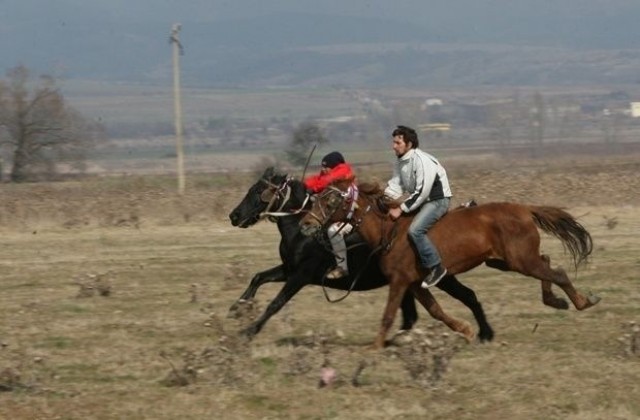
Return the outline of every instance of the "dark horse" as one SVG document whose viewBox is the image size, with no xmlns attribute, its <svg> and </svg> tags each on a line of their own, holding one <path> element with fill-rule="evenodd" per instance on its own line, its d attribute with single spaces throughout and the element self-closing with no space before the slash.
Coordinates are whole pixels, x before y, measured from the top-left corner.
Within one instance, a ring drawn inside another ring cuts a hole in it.
<svg viewBox="0 0 640 420">
<path fill-rule="evenodd" d="M 449 212 L 429 230 L 429 236 L 440 252 L 443 264 L 452 275 L 465 272 L 483 263 L 490 267 L 505 271 L 513 271 L 542 280 L 542 303 L 558 309 L 568 309 L 568 304 L 563 298 L 555 296 L 551 289 L 553 283 L 560 287 L 578 310 L 583 310 L 596 304 L 600 299 L 594 295 L 584 296 L 575 289 L 564 270 L 551 268 L 549 256 L 539 254 L 540 238 L 539 229 L 556 236 L 571 253 L 576 267 L 588 257 L 592 250 L 592 240 L 590 234 L 569 214 L 560 208 L 509 203 L 489 203 L 472 207 L 455 209 Z M 311 235 L 318 232 L 325 224 L 342 221 L 351 223 L 366 241 L 373 246 L 383 240 L 392 241 L 393 245 L 380 259 L 381 268 L 390 285 L 388 299 L 379 332 L 374 344 L 378 348 L 382 347 L 389 329 L 393 322 L 401 298 L 409 288 L 424 307 L 438 305 L 429 290 L 421 289 L 419 281 L 426 273 L 417 260 L 407 235 L 407 230 L 412 218 L 403 216 L 395 222 L 390 220 L 381 202 L 383 192 L 377 184 L 356 184 L 348 182 L 337 182 L 317 197 L 310 212 L 301 221 L 304 233 Z M 468 336 L 470 332 L 467 325 L 445 314 L 440 319 L 454 330 Z"/>
<path fill-rule="evenodd" d="M 300 210 L 308 204 L 308 196 L 303 183 L 278 173 L 272 168 L 268 168 L 257 182 L 251 186 L 242 201 L 229 215 L 232 225 L 244 228 L 251 226 L 266 217 L 276 221 L 282 238 L 279 247 L 282 264 L 256 274 L 245 291 L 231 309 L 235 309 L 240 301 L 252 299 L 261 285 L 271 282 L 284 282 L 282 289 L 266 308 L 265 312 L 241 333 L 251 337 L 258 333 L 271 316 L 278 312 L 290 299 L 306 285 L 322 285 L 333 289 L 363 291 L 385 286 L 389 283 L 380 270 L 377 255 L 372 255 L 372 249 L 360 240 L 357 235 L 347 235 L 349 276 L 335 280 L 325 280 L 324 275 L 335 263 L 335 258 L 329 246 L 301 234 L 299 224 L 303 214 Z M 483 341 L 493 340 L 494 333 L 487 321 L 484 312 L 473 291 L 460 283 L 454 276 L 449 276 L 440 282 L 439 287 L 471 309 L 479 328 L 478 338 Z M 412 328 L 418 317 L 413 296 L 407 292 L 398 302 L 402 309 L 403 319 L 401 328 L 405 330 Z"/>
</svg>

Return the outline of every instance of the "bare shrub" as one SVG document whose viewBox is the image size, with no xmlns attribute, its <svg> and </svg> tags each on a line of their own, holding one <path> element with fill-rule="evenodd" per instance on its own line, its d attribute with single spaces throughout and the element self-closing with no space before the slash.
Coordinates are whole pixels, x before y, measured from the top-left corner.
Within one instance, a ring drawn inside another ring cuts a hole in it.
<svg viewBox="0 0 640 420">
<path fill-rule="evenodd" d="M 605 216 L 602 217 L 605 219 L 605 226 L 610 230 L 614 229 L 617 226 L 618 222 L 617 217 L 609 217 L 605 215 Z"/>
<path fill-rule="evenodd" d="M 389 348 L 389 354 L 400 359 L 410 378 L 419 385 L 425 387 L 434 387 L 440 382 L 449 368 L 452 359 L 459 350 L 464 340 L 461 336 L 443 331 L 443 327 L 437 324 L 432 324 L 426 330 L 414 329 L 394 338 L 394 346 Z"/>
<path fill-rule="evenodd" d="M 640 357 L 640 326 L 634 321 L 630 321 L 622 324 L 623 335 L 618 338 L 619 343 L 622 351 L 623 356 L 628 357 Z"/>
<path fill-rule="evenodd" d="M 0 371 L 0 392 L 7 392 L 12 391 L 19 388 L 23 388 L 24 386 L 21 381 L 21 375 L 19 371 L 13 368 L 5 368 Z"/>
<path fill-rule="evenodd" d="M 80 289 L 75 297 L 80 298 L 92 297 L 95 295 L 106 297 L 110 296 L 112 287 L 111 284 L 111 280 L 112 272 L 107 272 L 105 273 L 100 273 L 96 274 L 92 273 L 87 273 L 79 275 L 74 278 L 74 282 L 78 285 Z"/>
<path fill-rule="evenodd" d="M 254 378 L 256 369 L 253 365 L 249 340 L 237 334 L 226 332 L 222 320 L 213 312 L 204 325 L 211 329 L 212 334 L 215 344 L 207 346 L 198 351 L 190 350 L 184 351 L 179 355 L 181 362 L 177 364 L 172 362 L 166 352 L 161 352 L 161 356 L 169 363 L 171 369 L 160 383 L 166 386 L 185 386 L 195 383 L 197 379 L 207 383 L 228 386 L 237 386 L 245 384 Z"/>
</svg>

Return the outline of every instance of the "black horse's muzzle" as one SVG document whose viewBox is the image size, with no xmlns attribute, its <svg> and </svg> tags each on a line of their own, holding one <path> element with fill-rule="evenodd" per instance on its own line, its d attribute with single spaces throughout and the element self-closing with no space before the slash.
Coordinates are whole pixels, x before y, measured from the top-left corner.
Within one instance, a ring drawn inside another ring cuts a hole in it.
<svg viewBox="0 0 640 420">
<path fill-rule="evenodd" d="M 238 210 L 234 210 L 229 214 L 229 218 L 231 222 L 232 226 L 237 227 L 243 228 L 247 228 L 252 225 L 259 221 L 257 216 L 246 218 L 242 218 L 242 216 Z"/>
</svg>

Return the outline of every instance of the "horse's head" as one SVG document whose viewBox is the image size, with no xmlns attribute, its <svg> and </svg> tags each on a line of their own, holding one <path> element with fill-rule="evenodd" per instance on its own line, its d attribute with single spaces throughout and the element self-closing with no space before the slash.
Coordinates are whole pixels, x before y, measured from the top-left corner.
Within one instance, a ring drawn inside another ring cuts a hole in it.
<svg viewBox="0 0 640 420">
<path fill-rule="evenodd" d="M 335 181 L 321 193 L 315 197 L 312 207 L 300 221 L 301 231 L 304 235 L 310 236 L 315 234 L 322 229 L 331 224 L 337 222 L 350 222 L 357 208 L 358 188 L 352 180 Z"/>
<path fill-rule="evenodd" d="M 287 175 L 279 174 L 275 171 L 273 167 L 268 167 L 258 181 L 250 187 L 243 199 L 229 215 L 232 225 L 244 228 L 251 226 L 259 221 L 264 213 L 270 210 L 283 193 L 288 181 Z"/>
</svg>

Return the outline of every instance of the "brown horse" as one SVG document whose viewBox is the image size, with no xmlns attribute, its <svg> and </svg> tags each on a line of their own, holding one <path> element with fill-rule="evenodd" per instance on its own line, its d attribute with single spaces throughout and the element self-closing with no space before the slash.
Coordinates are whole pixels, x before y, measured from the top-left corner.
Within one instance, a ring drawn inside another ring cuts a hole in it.
<svg viewBox="0 0 640 420">
<path fill-rule="evenodd" d="M 600 299 L 594 295 L 585 296 L 576 290 L 562 268 L 551 269 L 549 256 L 539 254 L 540 236 L 538 229 L 557 237 L 570 252 L 576 268 L 587 259 L 592 250 L 592 238 L 584 227 L 565 211 L 557 207 L 527 205 L 503 202 L 484 204 L 450 211 L 429 230 L 428 234 L 440 253 L 443 264 L 452 275 L 463 273 L 481 264 L 504 271 L 513 271 L 541 280 L 543 304 L 559 309 L 568 309 L 567 301 L 553 293 L 552 284 L 559 286 L 578 310 L 583 310 L 596 304 Z M 419 280 L 427 274 L 420 264 L 406 232 L 413 217 L 405 216 L 393 221 L 388 217 L 382 201 L 383 191 L 378 185 L 341 182 L 328 188 L 316 198 L 313 209 L 300 221 L 305 234 L 312 234 L 330 223 L 346 220 L 355 226 L 372 248 L 384 246 L 386 250 L 380 258 L 381 269 L 389 281 L 389 294 L 380 329 L 373 347 L 382 348 L 404 293 L 409 287 L 420 303 L 435 317 L 470 340 L 473 335 L 469 325 L 444 313 L 430 291 L 421 288 Z"/>
</svg>

